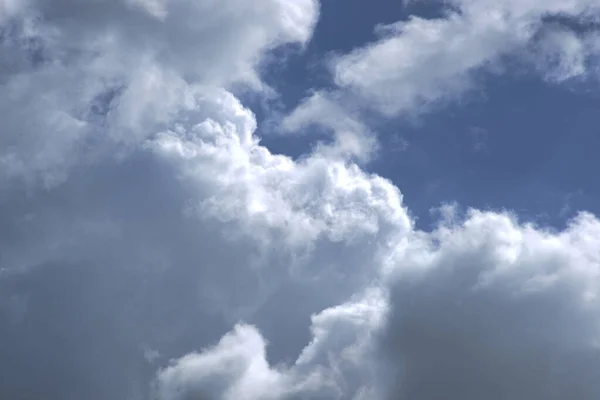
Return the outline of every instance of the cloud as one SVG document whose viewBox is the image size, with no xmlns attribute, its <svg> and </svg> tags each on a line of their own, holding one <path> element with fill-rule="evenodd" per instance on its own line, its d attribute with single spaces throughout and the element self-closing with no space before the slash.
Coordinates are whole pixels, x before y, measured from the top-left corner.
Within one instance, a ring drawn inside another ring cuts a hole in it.
<svg viewBox="0 0 600 400">
<path fill-rule="evenodd" d="M 4 179 L 26 176 L 30 181 L 40 181 L 50 186 L 62 180 L 70 167 L 113 150 L 114 142 L 136 143 L 162 129 L 186 103 L 185 87 L 188 83 L 219 87 L 244 84 L 257 88 L 262 86 L 257 68 L 262 53 L 281 45 L 297 43 L 301 45 L 310 38 L 318 13 L 318 4 L 313 0 L 280 1 L 268 0 L 253 4 L 232 0 L 217 3 L 208 1 L 136 1 L 112 0 L 104 2 L 32 0 L 6 3 L 0 49 L 4 64 L 0 70 L 3 97 L 0 106 L 5 131 L 11 133 L 2 136 L 0 159 Z"/>
<path fill-rule="evenodd" d="M 265 327 L 280 350 L 278 358 L 293 358 L 305 343 L 281 329 L 272 329 L 270 308 L 282 313 L 281 291 L 296 292 L 303 301 L 280 318 L 291 323 L 309 320 L 311 313 L 339 303 L 371 279 L 370 262 L 378 256 L 391 235 L 409 231 L 411 223 L 403 207 L 400 193 L 388 180 L 366 173 L 344 157 L 318 153 L 299 161 L 269 152 L 255 137 L 256 119 L 230 91 L 236 83 L 247 81 L 263 51 L 288 41 L 302 42 L 309 37 L 317 10 L 315 2 L 263 2 L 258 13 L 230 3 L 195 2 L 76 4 L 67 13 L 66 2 L 28 2 L 3 24 L 2 50 L 12 61 L 0 73 L 4 96 L 0 106 L 3 117 L 2 154 L 2 208 L 0 340 L 1 367 L 0 397 L 43 397 L 49 399 L 145 399 L 157 366 L 216 340 L 241 318 Z M 224 37 L 215 56 L 195 37 Z M 181 21 L 168 19 L 183 9 L 191 14 Z M 171 35 L 181 35 L 185 43 L 171 43 Z M 160 34 L 148 27 L 164 27 Z"/>
<path fill-rule="evenodd" d="M 285 156 L 271 154 L 253 135 L 256 123 L 253 115 L 228 91 L 189 86 L 190 100 L 182 118 L 119 161 L 111 157 L 73 170 L 63 183 L 48 189 L 12 189 L 3 203 L 2 279 L 6 302 L 2 318 L 7 322 L 0 350 L 10 359 L 22 360 L 17 366 L 2 365 L 11 371 L 1 389 L 4 396 L 45 394 L 46 398 L 122 398 L 144 392 L 156 366 L 216 339 L 226 328 L 242 318 L 266 327 L 274 312 L 265 314 L 263 310 L 274 308 L 292 323 L 346 299 L 372 279 L 372 265 L 383 253 L 391 237 L 409 232 L 412 224 L 403 207 L 399 191 L 389 181 L 361 170 L 353 163 L 316 154 L 296 162 Z M 282 344 L 279 358 L 295 357 L 287 348 L 302 348 L 284 328 L 270 331 L 274 341 Z M 293 304 L 284 296 L 275 297 L 281 289 L 298 292 L 302 303 Z M 160 356 L 149 365 L 145 348 L 155 349 Z M 68 386 L 66 378 L 74 375 L 77 386 Z M 40 356 L 54 368 L 36 362 Z M 294 311 L 280 308 L 287 303 Z"/>
<path fill-rule="evenodd" d="M 485 398 L 556 399 L 568 396 L 579 399 L 593 399 L 600 393 L 598 379 L 600 323 L 598 319 L 600 263 L 596 249 L 600 223 L 593 215 L 580 214 L 565 231 L 552 233 L 526 224 L 520 226 L 511 215 L 472 211 L 463 223 L 450 222 L 415 244 L 414 251 L 409 248 L 401 256 L 401 267 L 395 270 L 390 296 L 392 307 L 381 341 L 384 352 L 398 366 L 394 391 L 398 398 L 434 399 L 452 397 L 468 399 Z"/>
<path fill-rule="evenodd" d="M 415 232 L 411 239 L 398 244 L 383 268 L 383 280 L 373 289 L 341 305 L 325 310 L 313 317 L 312 327 L 313 339 L 293 365 L 276 367 L 265 364 L 265 341 L 252 327 L 239 327 L 223 339 L 217 347 L 179 360 L 159 374 L 160 400 L 187 399 L 203 394 L 222 379 L 194 379 L 231 366 L 245 368 L 223 374 L 232 381 L 219 387 L 208 398 L 228 399 L 243 393 L 251 399 L 323 398 L 338 399 L 443 399 L 449 397 L 467 399 L 557 399 L 567 397 L 584 400 L 599 396 L 600 336 L 599 303 L 600 277 L 600 259 L 597 253 L 600 221 L 588 214 L 580 214 L 565 231 L 552 233 L 517 221 L 508 214 L 471 211 L 463 222 L 449 217 L 432 233 Z M 229 350 L 239 356 L 244 348 L 245 361 L 231 362 Z M 240 341 L 250 334 L 256 346 Z M 248 381 L 255 382 L 258 393 L 245 385 Z M 234 337 L 237 345 L 227 345 Z M 262 384 L 268 378 L 272 384 Z"/>
<path fill-rule="evenodd" d="M 322 154 L 326 153 L 330 156 L 340 156 L 344 158 L 353 157 L 362 162 L 368 161 L 377 150 L 377 143 L 376 139 L 367 127 L 335 100 L 321 92 L 317 92 L 307 99 L 290 114 L 282 120 L 281 127 L 284 132 L 298 132 L 313 128 L 322 127 L 333 133 L 334 137 L 333 143 L 327 144 L 322 144 L 315 150 Z"/>
<path fill-rule="evenodd" d="M 408 19 L 376 27 L 378 39 L 346 54 L 336 56 L 330 62 L 330 67 L 337 90 L 334 97 L 345 99 L 339 103 L 343 106 L 361 104 L 363 108 L 374 110 L 389 118 L 419 114 L 453 101 L 480 87 L 482 73 L 500 73 L 507 68 L 505 61 L 517 59 L 549 81 L 562 82 L 568 79 L 598 76 L 593 61 L 599 56 L 596 23 L 600 15 L 600 10 L 595 2 L 584 0 L 567 2 L 553 1 L 482 1 L 456 0 L 444 4 L 445 12 L 441 17 L 428 19 L 412 15 Z M 314 109 L 312 121 L 323 117 Z M 307 111 L 305 105 L 300 105 L 304 115 Z"/>
<path fill-rule="evenodd" d="M 548 27 L 540 33 L 537 45 L 534 47 L 532 61 L 536 68 L 547 81 L 560 83 L 571 79 L 584 77 L 590 73 L 597 74 L 595 63 L 599 54 L 600 44 L 600 33 L 592 31 L 577 33 L 557 25 Z"/>
<path fill-rule="evenodd" d="M 378 398 L 375 387 L 367 388 L 360 383 L 374 379 L 376 370 L 369 371 L 369 362 L 362 357 L 370 345 L 369 327 L 375 327 L 385 308 L 379 295 L 372 291 L 357 301 L 328 309 L 313 317 L 313 342 L 307 347 L 293 366 L 270 366 L 266 358 L 266 341 L 254 327 L 246 325 L 237 325 L 234 330 L 223 337 L 217 345 L 200 353 L 187 355 L 158 373 L 155 395 L 157 399 L 179 400 L 192 398 L 229 399 L 253 400 L 258 399 L 303 399 Z"/>
<path fill-rule="evenodd" d="M 495 60 L 500 54 L 522 43 L 524 35 L 528 35 L 527 28 L 519 21 L 505 20 L 500 13 L 491 11 L 481 15 L 451 13 L 445 18 L 428 20 L 414 17 L 410 20 L 379 28 L 383 37 L 377 42 L 340 57 L 334 64 L 333 71 L 336 84 L 342 88 L 347 88 L 388 116 L 407 111 L 416 111 L 442 100 L 449 100 L 469 89 L 472 84 L 471 71 Z"/>
<path fill-rule="evenodd" d="M 583 400 L 598 398 L 598 290 L 600 221 L 584 213 L 561 233 L 519 223 L 508 214 L 473 211 L 462 220 L 448 216 L 434 232 L 417 231 L 403 203 L 401 191 L 388 180 L 364 170 L 353 159 L 365 155 L 371 135 L 359 118 L 323 94 L 316 94 L 285 121 L 291 131 L 319 123 L 337 135 L 333 145 L 320 146 L 297 160 L 271 152 L 258 140 L 256 116 L 233 94 L 239 84 L 261 91 L 259 65 L 262 54 L 282 44 L 305 45 L 319 15 L 315 1 L 138 1 L 29 1 L 1 2 L 0 69 L 2 132 L 0 143 L 0 398 L 139 400 L 153 395 L 160 400 L 207 399 L 437 399 L 451 394 L 467 399 L 570 397 Z M 389 28 L 381 43 L 409 40 L 418 47 L 425 36 L 436 45 L 415 58 L 423 68 L 447 61 L 446 47 L 437 43 L 451 32 L 470 40 L 457 12 L 447 22 L 416 20 Z M 500 14 L 489 13 L 490 25 L 471 22 L 486 41 L 481 51 L 512 27 Z M 536 6 L 505 2 L 517 15 L 539 15 Z M 551 12 L 581 13 L 579 2 L 565 8 L 557 2 L 543 7 Z M 490 57 L 476 56 L 441 78 L 454 79 L 464 69 Z M 463 7 L 475 14 L 479 6 L 464 2 Z"/>
<path fill-rule="evenodd" d="M 223 337 L 217 346 L 199 355 L 189 355 L 180 360 L 178 364 L 161 372 L 159 386 L 160 390 L 159 397 L 177 399 L 200 398 L 237 398 L 244 399 L 263 398 L 271 391 L 273 398 L 279 397 L 283 378 L 279 372 L 271 369 L 266 360 L 265 341 L 253 327 L 238 325 L 233 332 Z"/>
<path fill-rule="evenodd" d="M 361 136 L 363 143 L 356 140 L 348 141 L 348 132 L 354 132 L 353 138 L 357 138 L 356 132 L 369 132 L 362 120 L 373 111 L 388 120 L 419 115 L 459 100 L 468 94 L 481 89 L 486 76 L 514 72 L 515 59 L 523 70 L 536 73 L 549 83 L 563 83 L 575 80 L 597 79 L 598 75 L 596 64 L 599 55 L 598 24 L 600 9 L 593 1 L 577 0 L 571 2 L 549 1 L 481 1 L 457 0 L 438 5 L 443 12 L 440 17 L 428 18 L 411 15 L 407 19 L 375 27 L 377 39 L 345 54 L 335 55 L 329 58 L 328 65 L 335 87 L 313 91 L 281 124 L 283 130 L 296 131 L 308 127 L 322 126 L 333 133 L 336 152 L 348 152 L 355 147 L 364 149 L 363 161 L 368 161 L 369 152 L 377 148 L 376 132 Z M 367 136 L 372 144 L 363 142 Z"/>
<path fill-rule="evenodd" d="M 197 97 L 199 115 L 187 114 L 188 127 L 177 123 L 172 129 L 160 134 L 148 144 L 153 152 L 167 161 L 179 172 L 180 179 L 188 185 L 193 194 L 186 208 L 187 215 L 202 220 L 208 219 L 221 221 L 227 228 L 225 235 L 234 243 L 251 239 L 251 247 L 257 251 L 246 263 L 248 267 L 256 268 L 266 279 L 274 279 L 282 273 L 293 272 L 297 278 L 308 279 L 322 278 L 328 281 L 343 279 L 354 286 L 370 276 L 368 263 L 377 256 L 390 237 L 410 231 L 412 223 L 403 207 L 400 193 L 390 182 L 375 175 L 368 175 L 353 163 L 318 152 L 296 162 L 285 156 L 272 154 L 258 143 L 253 134 L 256 124 L 253 115 L 228 92 L 214 92 L 207 96 L 203 94 Z"/>
</svg>

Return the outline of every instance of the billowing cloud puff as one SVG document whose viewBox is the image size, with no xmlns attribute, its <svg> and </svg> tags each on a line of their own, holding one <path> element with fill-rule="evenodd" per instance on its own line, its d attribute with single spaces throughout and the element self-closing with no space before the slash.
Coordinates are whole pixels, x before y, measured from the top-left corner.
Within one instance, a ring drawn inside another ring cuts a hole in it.
<svg viewBox="0 0 600 400">
<path fill-rule="evenodd" d="M 549 232 L 527 225 L 520 225 L 509 215 L 472 211 L 464 222 L 447 222 L 434 232 L 424 236 L 400 252 L 393 275 L 390 293 L 391 310 L 380 343 L 390 361 L 396 365 L 395 398 L 430 399 L 453 398 L 474 399 L 478 398 L 553 399 L 568 397 L 579 399 L 592 399 L 600 394 L 598 366 L 600 362 L 600 322 L 599 318 L 600 262 L 599 243 L 600 221 L 588 214 L 580 214 L 564 232 Z"/>
<path fill-rule="evenodd" d="M 171 130 L 160 133 L 147 145 L 150 149 L 173 167 L 192 195 L 184 210 L 190 218 L 218 220 L 226 227 L 223 234 L 233 245 L 250 240 L 252 249 L 244 267 L 256 269 L 264 279 L 263 284 L 283 273 L 291 273 L 300 279 L 343 280 L 354 287 L 372 275 L 370 264 L 384 252 L 391 238 L 410 232 L 412 224 L 402 206 L 400 193 L 390 182 L 375 175 L 368 175 L 357 166 L 336 157 L 330 159 L 326 154 L 318 153 L 296 162 L 285 156 L 271 154 L 267 149 L 261 146 L 253 135 L 256 124 L 253 116 L 230 93 L 215 91 L 207 95 L 204 91 L 195 97 L 196 109 L 186 114 L 186 124 L 175 123 Z"/>
<path fill-rule="evenodd" d="M 5 396 L 45 393 L 48 398 L 60 398 L 64 395 L 103 398 L 144 393 L 144 378 L 148 383 L 147 349 L 160 356 L 152 358 L 155 363 L 205 345 L 232 322 L 242 319 L 273 329 L 272 338 L 281 344 L 279 358 L 294 356 L 285 348 L 304 346 L 289 339 L 289 331 L 268 324 L 276 312 L 283 323 L 307 320 L 312 313 L 345 300 L 373 278 L 373 264 L 384 256 L 393 238 L 410 232 L 412 224 L 402 206 L 400 193 L 388 180 L 366 173 L 350 162 L 316 153 L 300 161 L 269 153 L 253 135 L 256 124 L 253 116 L 233 95 L 225 90 L 186 86 L 182 92 L 189 100 L 166 130 L 145 141 L 143 145 L 118 162 L 112 156 L 72 171 L 65 182 L 48 190 L 20 191 L 15 188 L 4 202 L 3 282 L 6 286 L 5 318 L 12 321 L 4 333 L 7 355 L 24 360 L 3 388 Z M 54 382 L 73 374 L 83 387 L 53 386 L 42 381 L 43 365 L 30 380 L 21 380 L 37 356 L 26 349 L 35 336 L 23 335 L 31 330 L 56 332 L 42 338 L 40 346 L 64 350 L 42 355 L 57 364 Z M 311 299 L 295 305 L 285 294 L 293 291 Z M 24 347 L 11 346 L 14 335 L 22 335 Z M 96 386 L 107 387 L 92 395 L 87 390 Z M 97 353 L 94 342 L 111 350 Z M 74 361 L 64 353 L 82 354 Z M 45 313 L 53 318 L 40 319 Z"/>
<path fill-rule="evenodd" d="M 265 343 L 252 327 L 239 327 L 223 339 L 217 347 L 182 359 L 160 373 L 158 378 L 159 398 L 164 400 L 194 398 L 215 387 L 216 379 L 196 380 L 195 375 L 202 376 L 236 366 L 240 369 L 223 373 L 231 381 L 218 387 L 208 398 L 229 399 L 250 379 L 260 390 L 245 389 L 251 399 L 322 398 L 339 399 L 444 399 L 448 397 L 466 399 L 558 399 L 567 397 L 584 400 L 596 398 L 600 393 L 600 322 L 599 318 L 600 264 L 599 244 L 600 220 L 583 213 L 563 232 L 555 233 L 519 224 L 510 215 L 472 211 L 464 221 L 447 220 L 431 234 L 416 232 L 411 239 L 398 244 L 395 252 L 391 253 L 377 288 L 342 305 L 328 309 L 313 317 L 313 339 L 292 366 L 269 367 L 265 358 Z M 297 392 L 298 388 L 315 391 L 315 384 L 322 397 L 311 392 Z M 232 362 L 229 350 L 245 361 Z M 235 338 L 236 346 L 224 346 Z"/>
<path fill-rule="evenodd" d="M 178 66 L 174 56 L 203 58 L 201 44 L 186 36 L 188 47 L 180 54 L 161 54 L 163 35 L 144 43 L 144 26 L 133 23 L 168 24 L 168 15 L 150 15 L 129 3 L 110 2 L 105 10 L 94 3 L 78 4 L 79 13 L 61 10 L 62 4 L 28 2 L 11 14 L 4 26 L 2 48 L 10 62 L 3 71 L 3 175 L 1 264 L 2 370 L 1 397 L 40 396 L 50 399 L 144 398 L 157 367 L 169 359 L 203 347 L 226 332 L 231 323 L 243 318 L 264 328 L 279 347 L 279 358 L 294 356 L 289 347 L 302 349 L 311 313 L 342 301 L 370 279 L 372 261 L 380 256 L 391 236 L 411 229 L 398 189 L 385 179 L 368 174 L 346 159 L 317 153 L 299 162 L 271 153 L 257 141 L 255 117 L 226 88 L 248 77 L 228 71 L 221 80 L 196 65 L 197 76 L 187 76 L 188 60 Z M 200 37 L 237 35 L 252 56 L 221 44 L 219 55 L 232 58 L 208 63 L 219 72 L 236 64 L 254 72 L 261 52 L 285 41 L 305 41 L 315 20 L 316 6 L 313 2 L 264 3 L 256 17 L 274 19 L 273 27 L 263 21 L 250 22 L 248 29 L 236 22 L 238 12 L 249 18 L 248 10 L 206 2 L 205 7 L 224 17 L 217 25 L 207 13 L 204 21 L 216 31 Z M 272 314 L 305 330 L 295 341 L 291 332 L 272 327 Z M 309 300 L 295 305 L 284 294 L 293 292 Z M 205 4 L 200 2 L 175 2 L 178 7 Z M 186 28 L 184 24 L 171 30 L 200 29 L 202 24 Z M 282 304 L 294 305 L 294 312 L 283 312 Z M 164 44 L 173 53 L 178 47 Z"/>
<path fill-rule="evenodd" d="M 328 309 L 313 317 L 313 341 L 304 350 L 293 366 L 271 366 L 266 359 L 266 341 L 254 327 L 240 324 L 230 333 L 224 336 L 217 345 L 198 354 L 187 355 L 160 372 L 155 383 L 155 395 L 157 399 L 176 400 L 194 398 L 229 399 L 293 399 L 380 398 L 381 392 L 373 385 L 378 378 L 378 371 L 373 359 L 366 358 L 373 349 L 372 333 L 381 321 L 385 309 L 385 302 L 378 292 L 370 292 L 352 302 Z"/>
<path fill-rule="evenodd" d="M 180 90 L 189 83 L 228 87 L 233 84 L 248 84 L 257 88 L 262 85 L 257 70 L 263 52 L 288 43 L 304 43 L 310 38 L 318 13 L 318 5 L 314 0 L 245 2 L 113 0 L 109 1 L 24 1 L 7 3 L 4 9 L 0 51 L 4 64 L 0 70 L 3 96 L 0 105 L 6 135 L 2 137 L 0 159 L 3 177 L 25 176 L 32 181 L 42 179 L 48 186 L 62 180 L 69 166 L 98 156 L 99 148 L 118 142 L 135 143 L 161 129 L 186 102 Z"/>
<path fill-rule="evenodd" d="M 234 94 L 240 84 L 261 91 L 260 64 L 263 53 L 283 44 L 303 44 L 311 37 L 319 7 L 313 0 L 210 1 L 170 0 L 86 1 L 30 0 L 0 2 L 1 110 L 0 167 L 0 398 L 158 400 L 401 399 L 427 400 L 454 397 L 465 399 L 595 399 L 599 396 L 598 313 L 600 223 L 593 215 L 581 214 L 565 231 L 553 232 L 518 222 L 508 214 L 473 211 L 462 220 L 449 215 L 434 232 L 417 231 L 402 202 L 401 191 L 388 180 L 364 170 L 352 160 L 367 155 L 362 146 L 374 144 L 368 128 L 332 98 L 318 93 L 284 121 L 285 129 L 296 130 L 319 121 L 336 134 L 336 140 L 296 159 L 272 152 L 259 141 L 255 116 Z M 446 20 L 414 20 L 389 28 L 382 42 L 342 58 L 337 65 L 349 74 L 337 84 L 379 102 L 376 79 L 390 79 L 390 88 L 405 81 L 392 65 L 358 83 L 358 72 L 380 46 L 407 48 L 411 72 L 454 60 L 448 48 L 462 55 L 463 42 L 441 43 L 452 34 L 485 53 L 463 59 L 438 82 L 461 85 L 464 71 L 491 58 L 487 44 L 519 44 L 527 23 L 545 13 L 584 14 L 587 3 L 546 3 L 543 9 L 532 3 L 500 3 L 517 16 L 509 19 L 501 13 L 482 14 L 476 3 L 459 3 L 463 10 Z M 548 36 L 541 52 L 550 56 L 558 48 L 561 74 L 577 74 L 581 63 L 572 37 Z M 421 96 L 432 96 L 428 79 L 422 87 L 405 86 L 408 97 L 396 96 L 386 112 L 395 112 Z"/>
</svg>

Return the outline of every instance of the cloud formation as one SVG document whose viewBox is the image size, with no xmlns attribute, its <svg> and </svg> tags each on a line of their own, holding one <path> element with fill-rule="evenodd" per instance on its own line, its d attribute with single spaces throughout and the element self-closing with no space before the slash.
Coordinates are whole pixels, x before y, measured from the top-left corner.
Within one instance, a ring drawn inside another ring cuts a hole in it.
<svg viewBox="0 0 600 400">
<path fill-rule="evenodd" d="M 339 99 L 332 99 L 324 93 L 316 92 L 282 120 L 281 127 L 284 132 L 291 133 L 297 133 L 309 129 L 314 129 L 320 127 L 325 128 L 329 133 L 333 133 L 333 142 L 326 144 L 321 143 L 315 151 L 331 157 L 353 158 L 361 162 L 369 161 L 377 151 L 377 142 L 372 132 L 356 116 L 352 116 L 345 108 L 338 103 Z"/>
<path fill-rule="evenodd" d="M 200 354 L 185 357 L 161 372 L 158 379 L 161 399 L 188 399 L 208 393 L 221 378 L 195 380 L 194 376 L 211 371 L 221 371 L 229 365 L 246 366 L 243 370 L 223 374 L 232 381 L 219 387 L 209 398 L 230 399 L 238 395 L 239 386 L 254 382 L 261 391 L 244 390 L 253 399 L 323 398 L 338 399 L 439 399 L 450 398 L 474 399 L 559 399 L 567 396 L 577 399 L 593 399 L 599 395 L 600 337 L 599 303 L 600 256 L 597 252 L 600 223 L 595 217 L 582 213 L 564 232 L 553 233 L 518 223 L 511 215 L 472 211 L 463 221 L 446 220 L 432 233 L 415 233 L 411 239 L 397 245 L 384 266 L 380 283 L 364 295 L 315 315 L 312 324 L 313 339 L 293 365 L 288 367 L 267 366 L 263 340 L 252 327 L 238 327 L 216 346 Z M 230 351 L 244 360 L 232 364 Z M 278 384 L 264 384 L 267 377 Z M 234 340 L 240 348 L 227 344 Z M 203 364 L 212 361 L 211 368 Z"/>
<path fill-rule="evenodd" d="M 596 63 L 599 55 L 598 24 L 600 9 L 594 1 L 578 0 L 568 2 L 554 1 L 484 1 L 454 0 L 439 6 L 445 10 L 442 16 L 435 18 L 424 18 L 414 15 L 405 20 L 376 27 L 377 40 L 331 59 L 330 68 L 337 92 L 335 97 L 345 99 L 338 104 L 351 110 L 362 108 L 375 111 L 388 118 L 418 115 L 460 99 L 467 94 L 479 89 L 487 74 L 500 74 L 511 68 L 515 60 L 522 65 L 523 70 L 535 72 L 548 82 L 559 83 L 576 79 L 598 79 Z M 308 114 L 304 103 L 296 114 L 296 125 L 301 115 L 308 122 L 329 126 L 330 119 L 321 115 L 320 109 Z M 307 103 L 318 101 L 326 94 L 318 92 Z"/>
<path fill-rule="evenodd" d="M 560 81 L 577 76 L 583 76 L 588 73 L 587 62 L 588 58 L 597 56 L 597 34 L 577 34 L 576 30 L 564 28 L 563 38 L 559 39 L 556 33 L 541 31 L 545 26 L 549 17 L 559 16 L 568 21 L 596 21 L 600 14 L 597 3 L 585 0 L 568 2 L 552 1 L 499 1 L 480 1 L 459 0 L 452 1 L 445 16 L 437 19 L 425 19 L 417 17 L 377 28 L 381 38 L 377 41 L 338 58 L 333 64 L 334 79 L 338 86 L 356 94 L 360 99 L 384 114 L 390 116 L 411 112 L 416 112 L 435 104 L 455 99 L 476 86 L 477 73 L 483 70 L 502 69 L 502 57 L 518 55 L 542 34 L 542 49 L 533 60 L 543 74 Z M 556 58 L 556 62 L 545 66 L 550 51 Z"/>
<path fill-rule="evenodd" d="M 594 399 L 600 392 L 598 369 L 600 360 L 598 306 L 600 268 L 598 248 L 599 221 L 591 215 L 580 214 L 565 231 L 552 233 L 526 224 L 520 225 L 509 215 L 472 211 L 464 222 L 447 222 L 403 253 L 391 287 L 390 302 L 392 309 L 380 342 L 387 355 L 399 366 L 394 387 L 395 398 L 439 399 L 448 397 L 470 399 L 483 398 L 494 399 L 511 398 L 558 399 L 567 396 L 579 399 Z"/>
<path fill-rule="evenodd" d="M 309 39 L 318 14 L 318 4 L 313 0 L 282 1 L 270 0 L 254 4 L 237 1 L 139 1 L 112 0 L 108 2 L 24 0 L 7 3 L 2 16 L 3 21 L 1 54 L 5 64 L 0 71 L 4 95 L 0 103 L 4 129 L 11 134 L 3 135 L 1 162 L 4 177 L 25 176 L 31 180 L 42 179 L 48 186 L 63 179 L 68 167 L 90 157 L 97 157 L 97 148 L 123 142 L 133 144 L 167 126 L 171 119 L 186 105 L 185 88 L 190 83 L 221 87 L 243 83 L 259 89 L 262 85 L 257 69 L 261 54 L 280 45 L 297 43 L 301 45 Z"/>
<path fill-rule="evenodd" d="M 507 213 L 473 211 L 459 219 L 450 208 L 434 232 L 417 231 L 395 184 L 360 167 L 375 145 L 370 129 L 329 95 L 317 93 L 285 120 L 284 129 L 296 130 L 318 122 L 336 134 L 334 144 L 320 146 L 297 160 L 272 152 L 259 141 L 255 115 L 234 95 L 239 89 L 261 91 L 261 56 L 279 46 L 304 45 L 311 37 L 319 12 L 316 1 L 111 0 L 103 1 L 22 0 L 0 2 L 0 113 L 2 120 L 0 148 L 0 398 L 164 400 L 434 399 L 596 399 L 599 395 L 600 220 L 584 212 L 560 233 L 521 223 Z M 469 71 L 495 58 L 500 52 L 529 43 L 529 24 L 549 12 L 578 16 L 593 11 L 594 3 L 500 2 L 495 12 L 483 13 L 480 3 L 461 2 L 446 20 L 413 20 L 384 28 L 381 41 L 337 60 L 337 85 L 370 100 L 387 115 L 434 99 L 467 83 Z M 556 80 L 581 73 L 579 37 L 560 31 L 543 36 L 540 53 L 559 56 Z M 403 89 L 390 97 L 380 86 Z"/>
</svg>

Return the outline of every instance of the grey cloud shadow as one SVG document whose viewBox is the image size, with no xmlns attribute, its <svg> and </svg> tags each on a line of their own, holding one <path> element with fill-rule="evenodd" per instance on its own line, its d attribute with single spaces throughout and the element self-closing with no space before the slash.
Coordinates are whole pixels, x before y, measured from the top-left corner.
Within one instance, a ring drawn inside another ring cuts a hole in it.
<svg viewBox="0 0 600 400">
<path fill-rule="evenodd" d="M 471 254 L 438 268 L 422 278 L 400 280 L 394 284 L 391 293 L 391 313 L 379 340 L 380 355 L 392 372 L 389 400 L 435 400 L 450 399 L 473 400 L 485 399 L 490 400 L 542 400 L 571 398 L 577 400 L 591 400 L 600 396 L 600 351 L 586 343 L 596 328 L 593 321 L 574 304 L 575 292 L 566 284 L 545 292 L 522 296 L 513 295 L 508 288 L 494 287 L 475 290 L 482 267 L 490 260 Z"/>
<path fill-rule="evenodd" d="M 215 284 L 228 289 L 235 285 L 235 272 L 246 281 L 251 280 L 240 266 L 244 256 L 228 250 L 209 224 L 192 221 L 180 212 L 187 195 L 166 167 L 146 154 L 138 154 L 121 166 L 105 165 L 78 171 L 63 185 L 53 190 L 33 195 L 13 190 L 10 199 L 5 198 L 0 208 L 3 222 L 0 249 L 5 256 L 0 263 L 4 272 L 0 277 L 0 355 L 0 398 L 89 399 L 124 399 L 136 392 L 143 393 L 159 365 L 218 340 L 230 327 L 202 296 L 203 286 Z M 58 250 L 48 250 L 48 236 L 65 234 L 64 246 Z M 150 366 L 144 357 L 142 346 L 158 350 L 162 357 Z M 95 230 L 93 225 L 102 221 L 114 221 L 117 229 Z M 40 260 L 36 265 L 18 265 L 21 256 L 24 260 Z M 241 288 L 237 302 L 253 294 Z M 23 215 L 34 215 L 30 221 L 23 222 Z M 14 310 L 14 304 L 23 304 L 23 310 Z M 30 256 L 38 250 L 39 256 Z"/>
</svg>

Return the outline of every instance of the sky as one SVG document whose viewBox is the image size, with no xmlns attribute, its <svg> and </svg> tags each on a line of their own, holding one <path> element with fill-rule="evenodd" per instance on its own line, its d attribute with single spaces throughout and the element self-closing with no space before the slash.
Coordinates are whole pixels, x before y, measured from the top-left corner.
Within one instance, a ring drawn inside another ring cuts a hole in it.
<svg viewBox="0 0 600 400">
<path fill-rule="evenodd" d="M 600 99 L 600 3 L 593 0 L 343 0 L 0 0 L 0 398 L 63 400 L 549 400 L 594 400 L 600 398 L 600 191 L 594 175 L 600 167 L 596 109 Z"/>
</svg>

